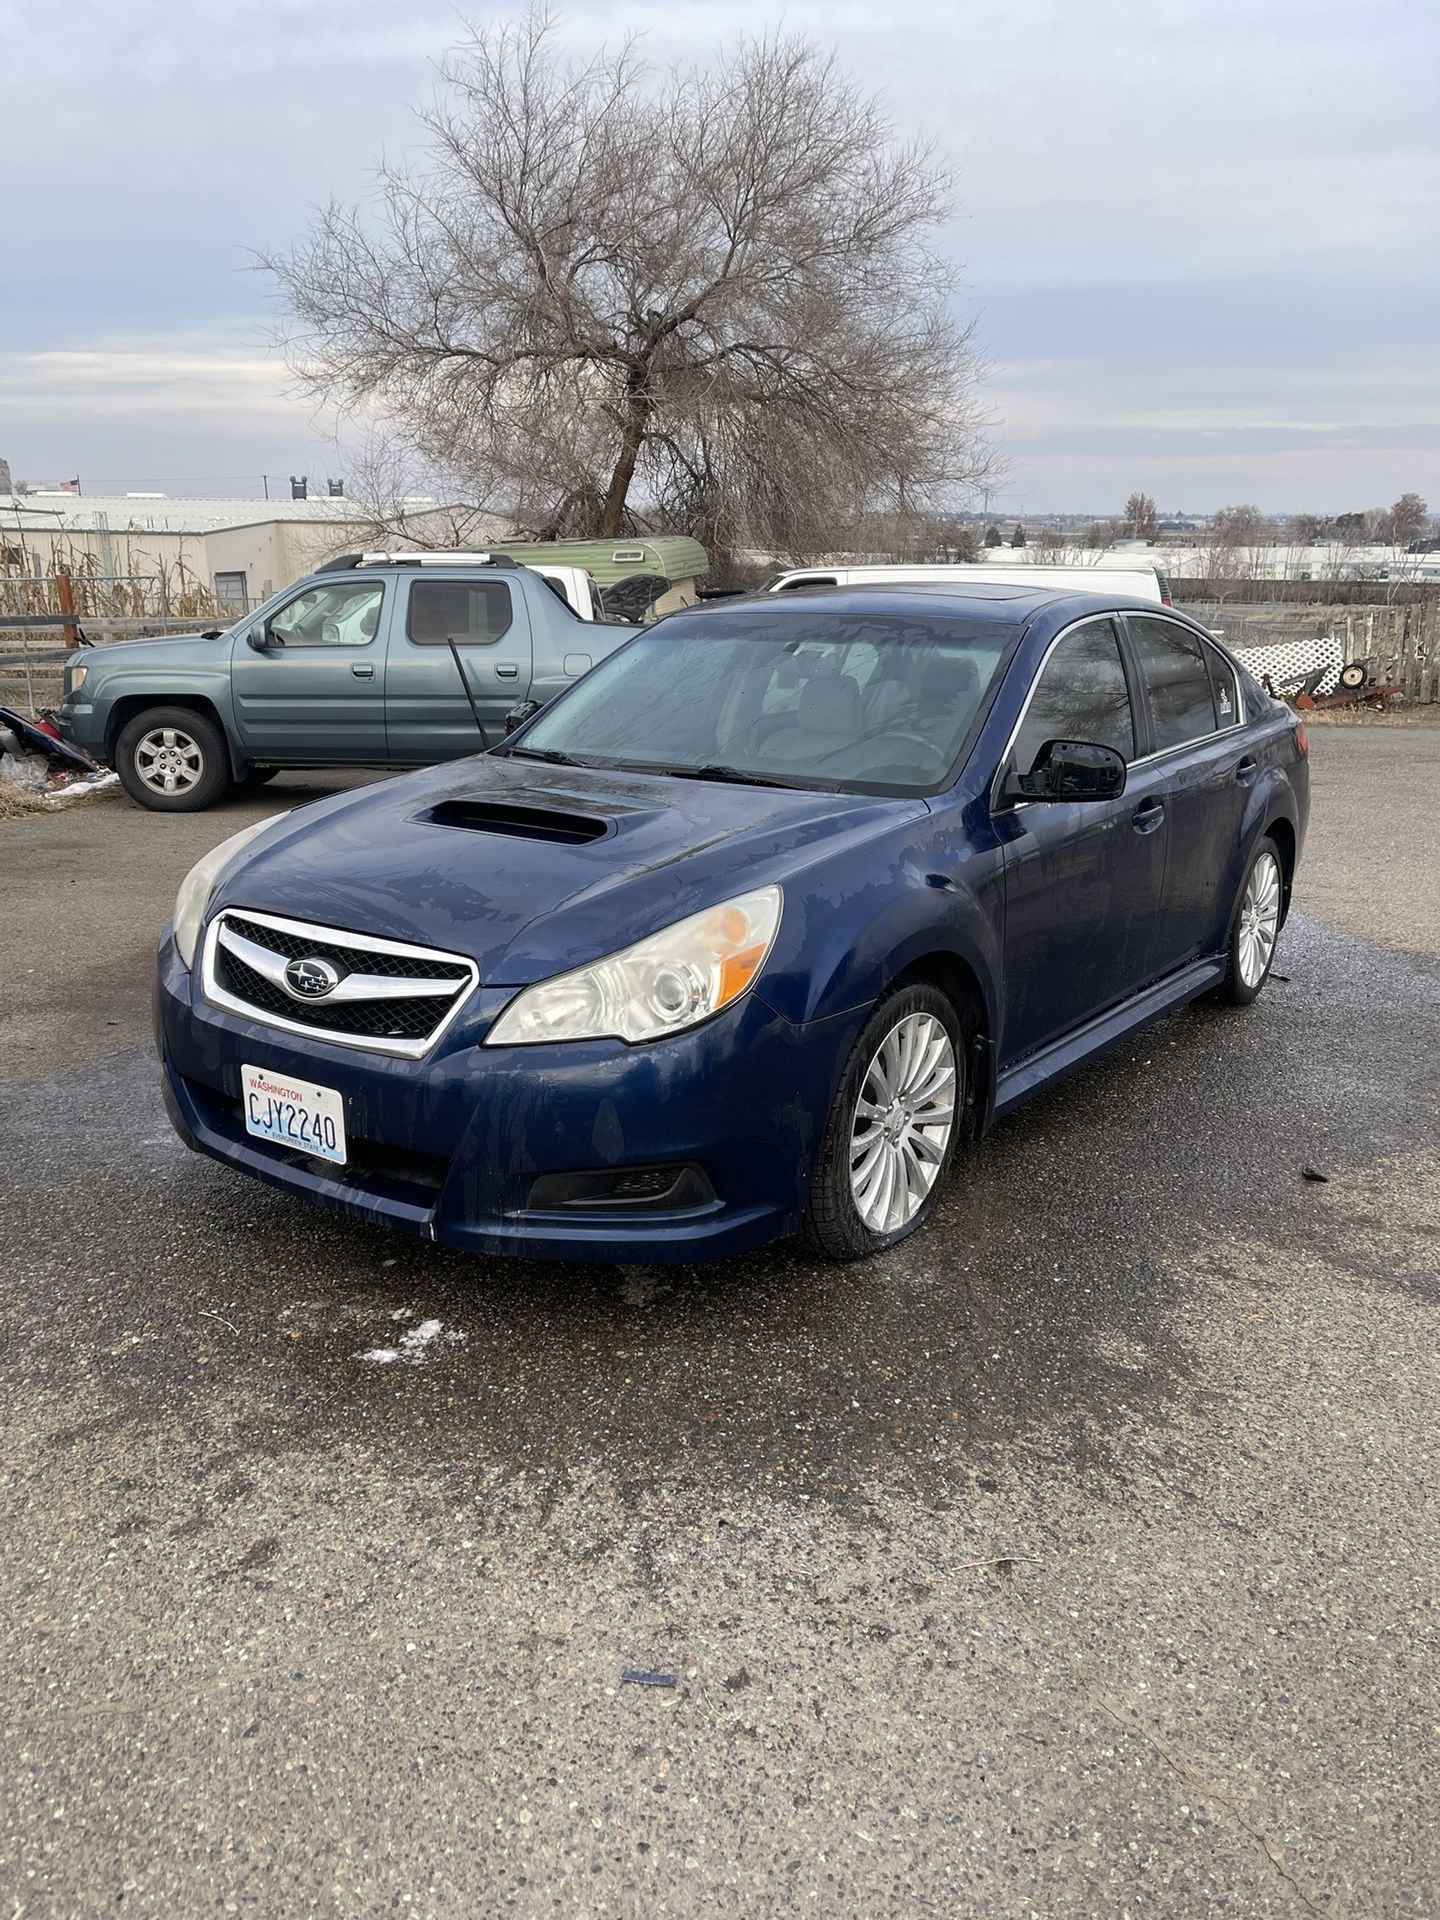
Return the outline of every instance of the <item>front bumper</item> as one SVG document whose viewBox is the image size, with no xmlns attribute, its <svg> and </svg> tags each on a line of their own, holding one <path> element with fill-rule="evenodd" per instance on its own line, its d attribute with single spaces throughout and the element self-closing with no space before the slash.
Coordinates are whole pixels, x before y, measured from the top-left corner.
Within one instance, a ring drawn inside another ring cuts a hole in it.
<svg viewBox="0 0 1440 1920">
<path fill-rule="evenodd" d="M 553 1259 L 669 1263 L 725 1257 L 797 1230 L 835 1085 L 866 1010 L 800 1028 L 781 1019 L 754 992 L 703 1028 L 636 1048 L 617 1041 L 489 1048 L 477 1044 L 514 990 L 482 988 L 438 1054 L 417 1062 L 295 1037 L 208 1004 L 167 936 L 159 955 L 155 1021 L 169 1115 L 185 1143 L 238 1169 L 347 1215 L 474 1251 Z M 343 1094 L 351 1162 L 341 1169 L 246 1135 L 240 1108 L 241 1066 L 259 1065 L 335 1087 Z M 534 1210 L 531 1189 L 542 1175 L 682 1164 L 702 1169 L 714 1197 L 673 1211 L 630 1208 Z"/>
<path fill-rule="evenodd" d="M 99 764 L 109 764 L 105 754 L 105 720 L 99 709 L 91 703 L 67 697 L 56 710 L 55 719 L 56 730 L 67 743 L 83 751 Z"/>
</svg>

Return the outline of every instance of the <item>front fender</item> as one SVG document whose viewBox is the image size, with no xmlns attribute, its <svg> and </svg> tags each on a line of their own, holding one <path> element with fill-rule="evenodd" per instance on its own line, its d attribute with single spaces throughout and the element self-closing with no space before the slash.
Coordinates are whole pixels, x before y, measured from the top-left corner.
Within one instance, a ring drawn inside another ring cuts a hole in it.
<svg viewBox="0 0 1440 1920">
<path fill-rule="evenodd" d="M 997 1032 L 1002 882 L 998 854 L 992 859 L 976 857 L 956 862 L 951 869 L 904 857 L 880 872 L 841 867 L 829 885 L 813 886 L 800 898 L 788 893 L 779 937 L 758 989 L 778 1013 L 799 1024 L 847 1013 L 873 1004 L 896 977 L 932 956 L 957 963 L 972 975 L 981 1000 L 986 1031 Z"/>
</svg>

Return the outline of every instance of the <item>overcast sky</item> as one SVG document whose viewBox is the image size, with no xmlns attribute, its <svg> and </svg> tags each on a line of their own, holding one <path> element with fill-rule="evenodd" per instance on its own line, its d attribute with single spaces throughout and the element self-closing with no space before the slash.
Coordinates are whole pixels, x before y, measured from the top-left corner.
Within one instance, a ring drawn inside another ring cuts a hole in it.
<svg viewBox="0 0 1440 1920">
<path fill-rule="evenodd" d="M 1440 9 L 1410 0 L 1186 0 L 856 5 L 788 5 L 784 24 L 836 45 L 850 68 L 880 90 L 899 132 L 931 134 L 957 167 L 961 205 L 949 237 L 993 368 L 988 395 L 1009 474 L 995 504 L 1001 511 L 1114 511 L 1137 485 L 1175 509 L 1253 500 L 1268 510 L 1333 510 L 1384 503 L 1413 486 L 1440 507 L 1440 91 Z M 344 472 L 344 455 L 286 392 L 285 370 L 267 353 L 268 290 L 246 266 L 248 248 L 285 244 L 322 197 L 359 192 L 382 143 L 394 153 L 414 142 L 413 107 L 431 88 L 431 60 L 460 32 L 457 9 L 425 0 L 0 0 L 0 115 L 8 156 L 0 248 L 0 447 L 19 479 L 81 478 L 85 488 L 256 493 L 260 474 Z M 568 8 L 565 32 L 578 46 L 637 27 L 657 63 L 702 53 L 720 38 L 782 17 L 739 0 Z"/>
</svg>

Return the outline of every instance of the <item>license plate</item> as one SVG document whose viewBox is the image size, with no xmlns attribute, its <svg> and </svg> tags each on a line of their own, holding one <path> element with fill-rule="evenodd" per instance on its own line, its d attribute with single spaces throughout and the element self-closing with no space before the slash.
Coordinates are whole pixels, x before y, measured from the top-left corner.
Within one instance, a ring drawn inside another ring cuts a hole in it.
<svg viewBox="0 0 1440 1920">
<path fill-rule="evenodd" d="M 346 1159 L 343 1100 L 339 1091 L 300 1080 L 286 1074 L 246 1065 L 242 1067 L 242 1096 L 247 1134 L 343 1165 Z"/>
</svg>

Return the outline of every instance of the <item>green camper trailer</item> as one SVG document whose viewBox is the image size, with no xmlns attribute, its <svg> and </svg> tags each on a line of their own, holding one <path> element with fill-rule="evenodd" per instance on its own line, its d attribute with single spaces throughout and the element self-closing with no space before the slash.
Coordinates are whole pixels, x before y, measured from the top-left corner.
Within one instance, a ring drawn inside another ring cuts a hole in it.
<svg viewBox="0 0 1440 1920">
<path fill-rule="evenodd" d="M 696 600 L 698 585 L 708 571 L 708 554 L 698 542 L 687 537 L 665 536 L 655 538 L 492 544 L 487 550 L 509 556 L 521 563 L 579 567 L 589 572 L 607 617 L 647 622 Z"/>
</svg>

